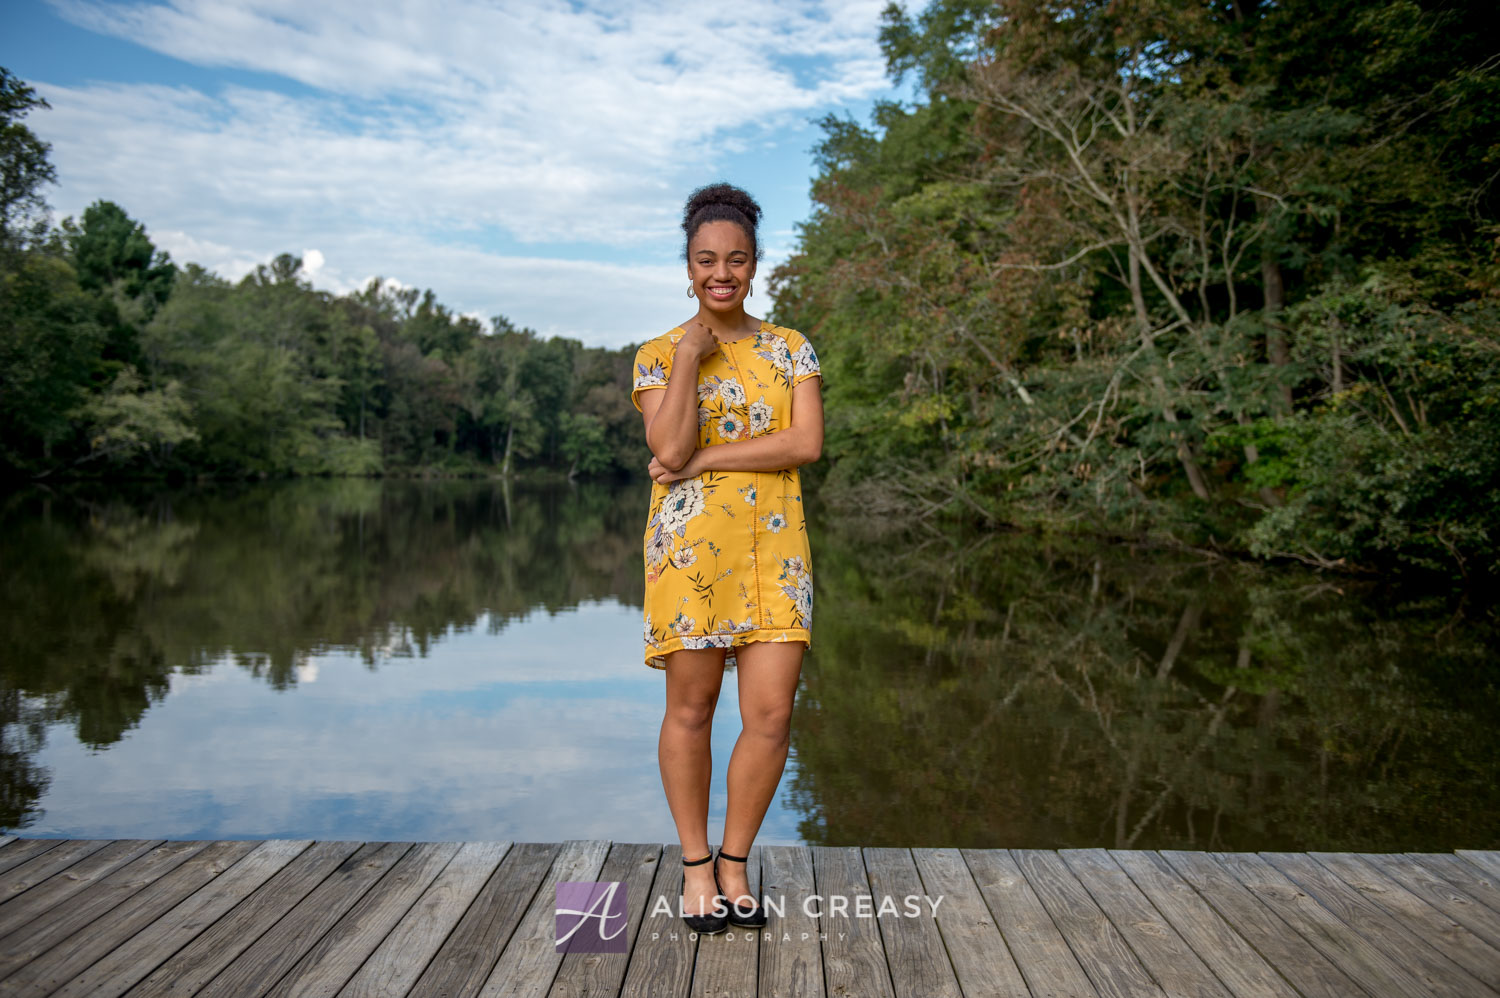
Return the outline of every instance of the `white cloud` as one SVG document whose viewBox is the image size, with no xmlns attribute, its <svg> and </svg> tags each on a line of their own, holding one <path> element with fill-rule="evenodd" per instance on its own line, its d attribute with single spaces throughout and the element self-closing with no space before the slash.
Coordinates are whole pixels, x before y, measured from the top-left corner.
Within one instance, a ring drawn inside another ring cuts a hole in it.
<svg viewBox="0 0 1500 998">
<path fill-rule="evenodd" d="M 181 260 L 244 270 L 292 247 L 318 245 L 327 265 L 307 268 L 328 288 L 352 274 L 382 273 L 437 290 L 440 300 L 461 311 L 504 312 L 523 324 L 568 331 L 590 342 L 621 342 L 659 331 L 660 317 L 644 331 L 645 291 L 660 270 L 541 260 L 514 248 L 531 244 L 574 246 L 580 259 L 637 249 L 652 264 L 674 255 L 681 199 L 691 187 L 758 156 L 769 166 L 767 142 L 811 116 L 884 89 L 884 66 L 875 41 L 882 0 L 789 3 L 749 0 L 721 9 L 681 3 L 521 4 L 274 0 L 109 4 L 88 0 L 56 0 L 54 7 L 72 21 L 201 66 L 252 70 L 296 81 L 290 92 L 237 85 L 210 92 L 162 84 L 35 85 L 53 107 L 33 125 L 51 143 L 61 183 L 58 208 L 74 215 L 98 197 L 118 201 Z M 593 286 L 641 299 L 620 306 L 565 286 L 581 270 L 604 283 Z M 505 286 L 510 278 L 540 279 L 546 290 Z"/>
</svg>

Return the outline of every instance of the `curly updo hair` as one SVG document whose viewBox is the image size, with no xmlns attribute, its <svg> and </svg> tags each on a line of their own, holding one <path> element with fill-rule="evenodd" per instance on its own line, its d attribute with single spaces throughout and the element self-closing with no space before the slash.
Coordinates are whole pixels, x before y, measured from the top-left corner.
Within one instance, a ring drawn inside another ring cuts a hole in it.
<svg viewBox="0 0 1500 998">
<path fill-rule="evenodd" d="M 698 188 L 689 197 L 685 205 L 682 226 L 685 232 L 684 259 L 688 258 L 688 248 L 694 235 L 703 224 L 714 221 L 730 221 L 739 225 L 750 239 L 754 257 L 758 261 L 761 257 L 761 249 L 758 242 L 757 229 L 762 210 L 758 203 L 745 191 L 727 183 L 715 183 Z"/>
</svg>

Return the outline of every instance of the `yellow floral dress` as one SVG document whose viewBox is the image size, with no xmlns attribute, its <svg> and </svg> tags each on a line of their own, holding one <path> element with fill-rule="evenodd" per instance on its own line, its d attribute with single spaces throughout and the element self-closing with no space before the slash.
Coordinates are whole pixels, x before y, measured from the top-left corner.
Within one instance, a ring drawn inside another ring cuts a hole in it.
<svg viewBox="0 0 1500 998">
<path fill-rule="evenodd" d="M 809 543 L 804 519 L 799 470 L 795 467 L 774 471 L 711 471 L 653 487 L 643 546 L 645 571 L 644 638 L 645 665 L 665 670 L 667 653 L 680 649 L 726 648 L 725 667 L 735 666 L 735 647 L 754 641 L 802 641 L 810 647 L 813 592 Z M 792 389 L 798 383 L 821 374 L 814 349 L 800 332 L 765 322 L 754 336 L 723 344 L 698 365 L 698 446 L 744 440 L 791 426 Z M 643 344 L 636 354 L 631 400 L 639 411 L 641 392 L 668 386 L 677 342 L 686 332 L 680 326 Z"/>
</svg>

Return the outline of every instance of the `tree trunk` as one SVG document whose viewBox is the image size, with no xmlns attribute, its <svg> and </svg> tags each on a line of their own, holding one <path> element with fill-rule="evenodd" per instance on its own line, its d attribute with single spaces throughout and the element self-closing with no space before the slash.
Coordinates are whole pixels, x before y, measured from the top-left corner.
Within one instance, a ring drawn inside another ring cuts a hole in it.
<svg viewBox="0 0 1500 998">
<path fill-rule="evenodd" d="M 1282 505 L 1282 499 L 1275 491 L 1268 486 L 1263 486 L 1258 490 L 1262 500 L 1268 505 L 1273 507 Z M 1259 460 L 1258 449 L 1253 442 L 1246 442 L 1243 448 L 1247 463 L 1252 464 Z M 1247 413 L 1241 411 L 1238 415 L 1238 422 L 1241 426 L 1250 424 L 1251 420 Z"/>
<path fill-rule="evenodd" d="M 1149 356 L 1152 382 L 1158 394 L 1164 417 L 1169 424 L 1176 425 L 1179 421 L 1160 370 L 1158 357 L 1150 338 L 1151 324 L 1142 289 L 1139 256 L 1133 243 L 1128 246 L 1129 286 L 1137 321 L 1141 330 L 1144 350 Z M 1193 456 L 1185 435 L 1179 433 L 1177 439 L 1177 455 L 1195 494 L 1201 499 L 1207 501 L 1211 498 L 1204 478 Z"/>
<path fill-rule="evenodd" d="M 1332 339 L 1331 361 L 1332 369 L 1331 380 L 1333 393 L 1337 395 L 1344 391 L 1344 383 L 1342 367 L 1341 345 L 1340 340 L 1341 324 L 1337 319 L 1331 323 Z"/>
<path fill-rule="evenodd" d="M 1264 299 L 1263 312 L 1267 341 L 1267 359 L 1274 367 L 1285 368 L 1289 363 L 1289 349 L 1285 326 L 1280 317 L 1285 303 L 1284 285 L 1280 266 L 1268 236 L 1262 243 L 1261 269 Z M 1292 386 L 1283 384 L 1279 389 L 1278 398 L 1281 415 L 1289 414 L 1292 410 Z M 1260 212 L 1264 217 L 1272 210 L 1269 198 L 1257 195 L 1256 202 Z"/>
<path fill-rule="evenodd" d="M 510 473 L 510 465 L 512 450 L 514 427 L 513 420 L 508 427 L 505 450 L 502 465 L 502 476 L 508 477 Z"/>
</svg>

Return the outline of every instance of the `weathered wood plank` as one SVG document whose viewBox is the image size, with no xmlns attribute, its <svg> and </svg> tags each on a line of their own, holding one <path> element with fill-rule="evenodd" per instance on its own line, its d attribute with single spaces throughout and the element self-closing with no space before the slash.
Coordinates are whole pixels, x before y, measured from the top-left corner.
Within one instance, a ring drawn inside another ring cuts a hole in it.
<svg viewBox="0 0 1500 998">
<path fill-rule="evenodd" d="M 755 998 L 758 988 L 760 931 L 735 926 L 731 923 L 726 931 L 699 940 L 690 994 L 696 998 Z M 746 855 L 745 871 L 751 894 L 759 897 L 762 879 L 760 871 L 760 846 L 754 845 Z M 727 861 L 721 864 L 721 869 L 730 865 Z"/>
<path fill-rule="evenodd" d="M 338 993 L 338 998 L 402 998 L 413 991 L 414 984 L 511 848 L 511 842 L 465 842 L 435 880 L 406 912 Z"/>
<path fill-rule="evenodd" d="M 411 990 L 411 995 L 476 995 L 481 988 L 561 849 L 561 843 L 519 843 L 512 846 L 473 902 L 434 955 Z"/>
<path fill-rule="evenodd" d="M 1500 877 L 1491 876 L 1459 855 L 1441 854 L 1408 854 L 1407 858 L 1420 865 L 1432 873 L 1460 888 L 1494 912 L 1500 913 Z"/>
<path fill-rule="evenodd" d="M 49 850 L 53 849 L 69 840 L 38 838 L 23 838 L 12 836 L 12 841 L 4 846 L 0 846 L 0 875 Z"/>
<path fill-rule="evenodd" d="M 1333 874 L 1326 866 L 1301 852 L 1262 852 L 1261 857 L 1314 897 L 1343 921 L 1386 953 L 1401 953 L 1401 963 L 1434 995 L 1482 995 L 1489 990 L 1451 959 L 1431 946 L 1430 941 L 1406 929 L 1378 904 Z M 1485 944 L 1458 925 L 1458 930 L 1481 946 Z"/>
<path fill-rule="evenodd" d="M 480 993 L 478 998 L 542 998 L 550 988 L 564 956 L 556 951 L 556 884 L 563 882 L 598 881 L 608 850 L 608 842 L 601 840 L 570 840 L 565 843 L 535 893 Z"/>
<path fill-rule="evenodd" d="M 1483 871 L 1488 877 L 1500 879 L 1500 852 L 1491 851 L 1457 850 L 1455 854 L 1465 861 Z"/>
<path fill-rule="evenodd" d="M 1323 906 L 1311 895 L 1258 855 L 1238 853 L 1213 853 L 1213 857 L 1261 901 L 1372 995 L 1430 998 L 1424 984 L 1404 967 Z"/>
<path fill-rule="evenodd" d="M 766 846 L 761 848 L 762 889 L 769 905 L 780 905 L 768 911 L 768 922 L 761 939 L 759 976 L 760 998 L 824 998 L 820 919 L 809 914 L 808 900 L 815 891 L 812 852 L 807 846 Z"/>
<path fill-rule="evenodd" d="M 1307 855 L 1294 853 L 1263 853 L 1262 858 L 1311 895 L 1348 925 L 1385 952 L 1400 952 L 1402 965 L 1422 982 L 1431 994 L 1437 996 L 1482 995 L 1489 991 L 1481 983 L 1442 953 L 1430 946 L 1428 941 L 1405 929 L 1382 908 Z"/>
<path fill-rule="evenodd" d="M 330 875 L 353 856 L 359 859 L 376 848 L 352 841 L 326 841 L 312 844 L 258 887 L 229 912 L 202 931 L 164 962 L 150 953 L 140 954 L 143 962 L 150 961 L 152 967 L 131 992 L 131 998 L 148 998 L 159 995 L 194 994 L 254 943 Z"/>
<path fill-rule="evenodd" d="M 257 939 L 196 993 L 197 998 L 230 998 L 252 993 L 261 994 L 273 986 L 390 870 L 414 847 L 410 842 L 372 842 L 336 869 L 274 925 Z"/>
<path fill-rule="evenodd" d="M 1500 915 L 1463 890 L 1412 860 L 1409 856 L 1398 854 L 1363 855 L 1359 857 L 1384 874 L 1467 928 L 1492 946 L 1500 948 Z"/>
<path fill-rule="evenodd" d="M 926 899 L 921 901 L 924 918 L 934 918 L 963 995 L 967 998 L 1029 998 L 1030 991 L 970 870 L 958 849 L 913 848 L 911 852 L 922 880 L 923 894 L 938 906 L 934 915 Z"/>
<path fill-rule="evenodd" d="M 1384 921 L 1387 931 L 1398 930 L 1431 947 L 1493 989 L 1500 986 L 1500 951 L 1357 855 L 1333 853 L 1309 853 L 1309 858 L 1328 870 L 1330 874 L 1381 909 L 1388 916 Z"/>
<path fill-rule="evenodd" d="M 312 846 L 311 840 L 264 840 L 246 856 L 184 900 L 149 923 L 54 992 L 55 998 L 117 998 L 255 891 Z"/>
<path fill-rule="evenodd" d="M 201 842 L 202 848 L 182 853 L 180 865 L 163 867 L 153 882 L 137 860 L 114 875 L 127 873 L 140 887 L 95 918 L 89 909 L 102 910 L 103 898 L 83 905 L 84 895 L 53 911 L 65 910 L 69 918 L 52 920 L 50 931 L 32 933 L 27 943 L 38 954 L 6 976 L 0 992 L 50 994 L 106 954 L 124 944 L 163 914 L 239 861 L 258 845 L 253 841 Z M 2 959 L 6 967 L 25 950 L 6 951 Z M 95 888 L 110 888 L 111 876 Z"/>
<path fill-rule="evenodd" d="M 1290 930 L 1286 923 L 1226 869 L 1207 854 L 1172 850 L 1159 854 L 1222 918 L 1307 998 L 1364 998 L 1368 994 L 1340 970 L 1300 934 Z"/>
<path fill-rule="evenodd" d="M 208 845 L 207 841 L 166 841 L 71 895 L 66 904 L 55 903 L 0 940 L 0 974 L 9 975 L 31 960 L 85 927 L 160 877 L 172 871 Z"/>
<path fill-rule="evenodd" d="M 960 849 L 960 853 L 972 873 L 1004 939 L 1031 991 L 1038 998 L 1098 998 L 1098 994 L 1059 929 L 1011 855 L 1003 850 Z"/>
<path fill-rule="evenodd" d="M 862 855 L 857 847 L 814 846 L 812 850 L 816 891 L 821 897 L 820 906 L 824 937 L 822 941 L 826 991 L 829 998 L 894 998 L 894 990 L 882 947 L 879 929 L 871 924 L 872 919 L 853 917 L 858 897 L 872 898 Z"/>
<path fill-rule="evenodd" d="M 273 989 L 263 993 L 269 998 L 327 998 L 339 992 L 420 896 L 435 880 L 460 848 L 458 843 L 419 843 L 411 846 L 283 976 Z"/>
<path fill-rule="evenodd" d="M 626 893 L 628 922 L 623 934 L 628 947 L 624 953 L 595 953 L 571 952 L 564 955 L 557 975 L 548 994 L 548 998 L 613 998 L 620 993 L 636 938 L 644 919 L 650 894 L 650 888 L 659 867 L 662 848 L 659 844 L 639 844 L 613 843 L 598 878 L 602 881 L 619 881 Z"/>
<path fill-rule="evenodd" d="M 1011 850 L 1017 864 L 1051 916 L 1101 996 L 1125 998 L 1162 998 L 1163 992 L 1123 937 L 1056 853 L 1037 850 Z"/>
<path fill-rule="evenodd" d="M 18 867 L 7 876 L 0 891 L 0 937 L 20 929 L 52 907 L 81 892 L 162 843 L 164 839 L 147 840 L 72 840 L 39 855 Z"/>
<path fill-rule="evenodd" d="M 1500 852 L 1486 851 L 1482 849 L 1457 849 L 1451 857 L 1444 857 L 1455 870 L 1461 867 L 1478 871 L 1480 876 L 1476 880 L 1476 885 L 1480 882 L 1485 885 L 1481 895 L 1487 905 L 1500 911 L 1500 891 L 1495 886 L 1500 883 Z"/>
<path fill-rule="evenodd" d="M 1125 940 L 1152 976 L 1168 994 L 1204 998 L 1228 998 L 1230 993 L 1117 863 L 1102 849 L 1074 849 L 1058 851 L 1060 856 Z"/>
<path fill-rule="evenodd" d="M 53 994 L 62 998 L 255 993 L 272 997 L 409 998 L 429 994 L 587 998 L 725 998 L 906 998 L 1018 998 L 1022 995 L 1152 995 L 1347 998 L 1394 995 L 1495 996 L 1500 987 L 1500 854 L 1220 854 L 1102 850 L 1029 851 L 757 846 L 751 850 L 751 888 L 784 909 L 761 931 L 692 940 L 676 912 L 682 879 L 680 849 L 653 844 L 365 843 L 32 839 L 0 836 L 0 915 L 0 994 Z M 628 954 L 556 953 L 554 886 L 563 879 L 624 881 L 629 896 Z M 903 917 L 906 895 L 944 897 L 935 916 Z M 823 894 L 823 918 L 807 916 L 802 902 Z M 881 914 L 873 896 L 894 898 L 902 915 Z"/>
<path fill-rule="evenodd" d="M 1297 992 L 1256 950 L 1155 852 L 1111 850 L 1107 852 L 1186 943 L 1232 994 L 1246 998 L 1297 998 Z"/>
<path fill-rule="evenodd" d="M 872 920 L 880 932 L 895 993 L 900 998 L 964 998 L 935 921 L 920 900 L 925 892 L 917 867 L 909 849 L 889 847 L 866 847 L 863 851 L 871 887 L 874 894 L 876 916 Z M 918 899 L 919 915 L 907 917 L 904 900 L 909 895 Z M 894 900 L 895 912 L 879 912 L 887 898 Z"/>
<path fill-rule="evenodd" d="M 653 881 L 644 919 L 636 935 L 624 984 L 621 991 L 621 998 L 687 998 L 698 940 L 678 915 L 684 881 L 681 845 L 674 843 L 665 847 Z M 658 900 L 670 913 L 658 911 Z"/>
</svg>

